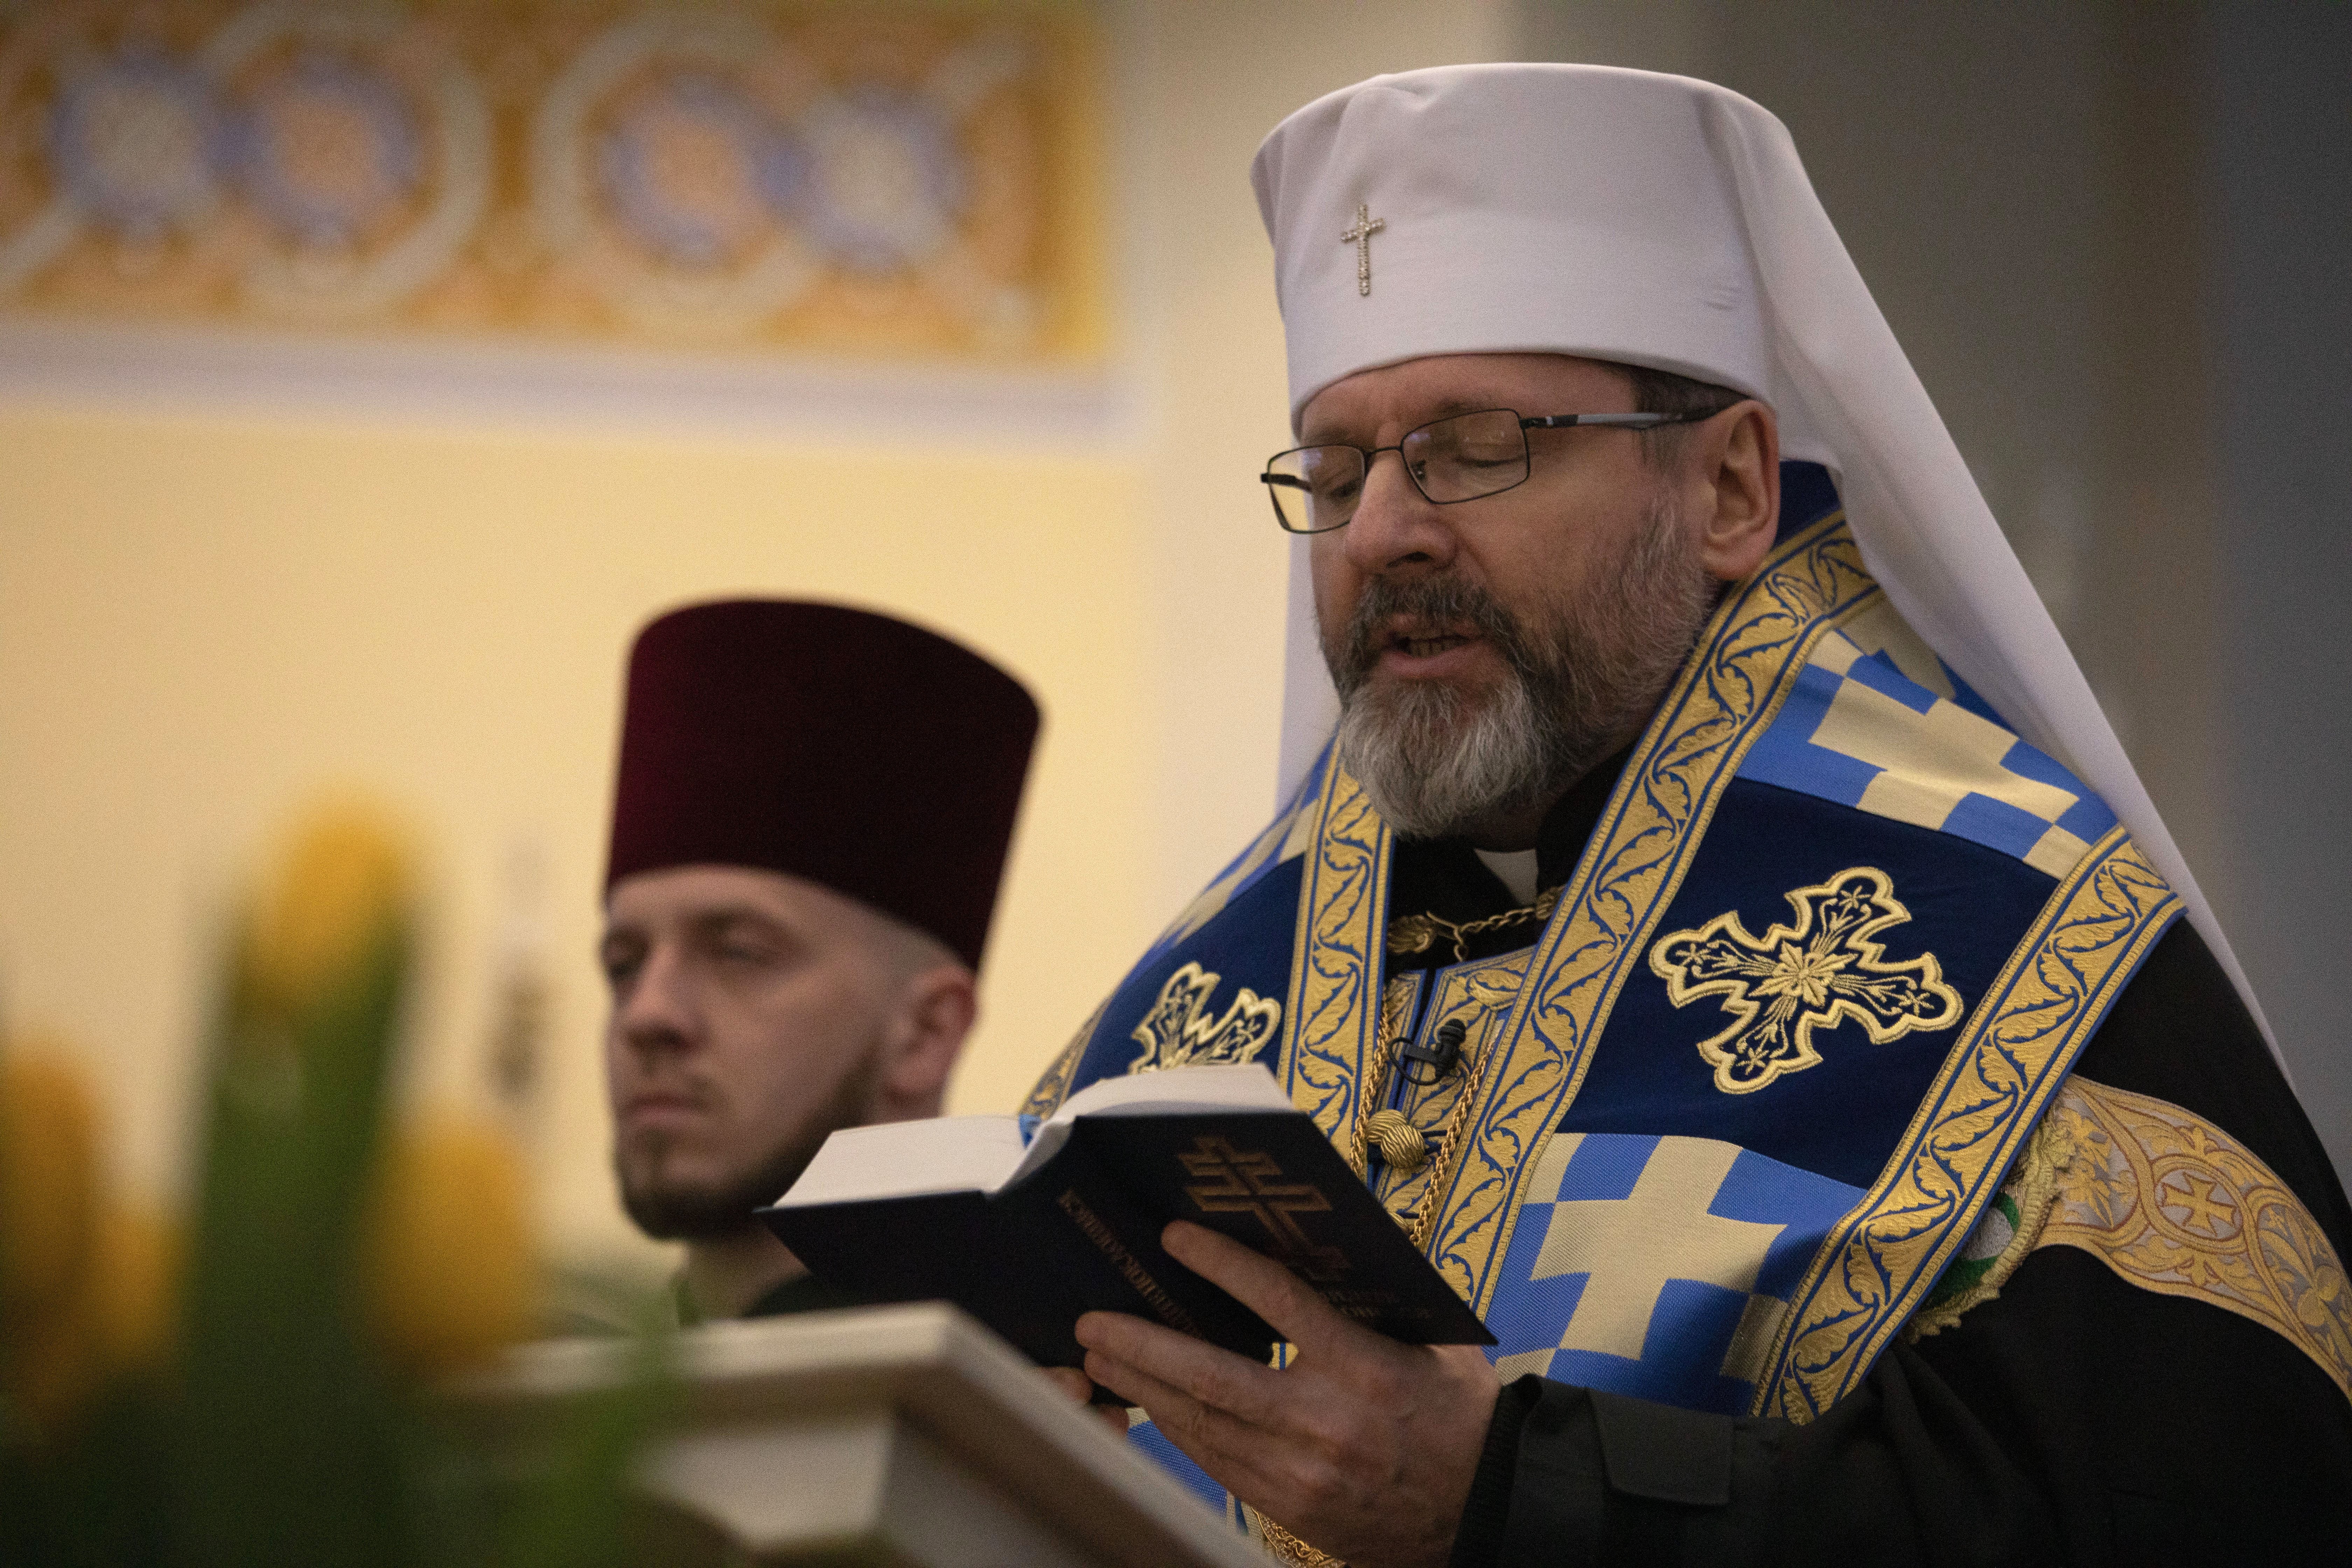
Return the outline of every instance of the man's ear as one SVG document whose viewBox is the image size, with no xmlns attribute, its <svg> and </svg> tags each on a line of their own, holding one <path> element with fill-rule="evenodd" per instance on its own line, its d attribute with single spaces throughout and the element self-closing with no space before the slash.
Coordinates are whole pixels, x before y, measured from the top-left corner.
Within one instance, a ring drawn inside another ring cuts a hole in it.
<svg viewBox="0 0 2352 1568">
<path fill-rule="evenodd" d="M 896 1121 L 940 1115 L 946 1084 L 977 1016 L 976 983 L 971 972 L 955 962 L 943 962 L 922 968 L 905 982 L 886 1041 L 877 1094 L 877 1121 Z"/>
<path fill-rule="evenodd" d="M 1711 576 L 1728 583 L 1745 579 L 1759 566 L 1773 543 L 1778 525 L 1780 499 L 1777 420 L 1770 407 L 1750 399 L 1707 419 L 1692 430 L 1688 458 L 1696 466 L 1693 477 L 1699 525 L 1698 547 L 1701 563 Z"/>
</svg>

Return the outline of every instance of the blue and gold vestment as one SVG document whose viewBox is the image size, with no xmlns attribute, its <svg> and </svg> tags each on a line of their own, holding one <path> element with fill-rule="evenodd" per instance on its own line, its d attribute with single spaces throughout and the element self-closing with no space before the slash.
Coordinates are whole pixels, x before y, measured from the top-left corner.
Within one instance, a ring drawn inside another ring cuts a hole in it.
<svg viewBox="0 0 2352 1568">
<path fill-rule="evenodd" d="M 1159 940 L 1046 1074 L 1026 1109 L 1041 1113 L 1098 1078 L 1201 1060 L 1262 1060 L 1326 1131 L 1497 1336 L 1496 1367 L 1695 1410 L 1811 1421 L 1855 1388 L 1927 1298 L 1979 1224 L 2087 1041 L 2182 906 L 2093 792 L 2014 733 L 1908 629 L 1865 570 L 1823 469 L 1788 465 L 1780 538 L 1762 568 L 1727 593 L 1623 771 L 1532 946 L 1420 970 L 1390 966 L 1391 838 L 1357 784 L 1329 755 L 1286 809 Z M 1461 1025 L 1460 1067 L 1422 1086 L 1390 1069 L 1401 1045 Z M 1387 1163 L 1364 1125 L 1393 1106 L 1434 1153 L 1410 1172 Z"/>
</svg>

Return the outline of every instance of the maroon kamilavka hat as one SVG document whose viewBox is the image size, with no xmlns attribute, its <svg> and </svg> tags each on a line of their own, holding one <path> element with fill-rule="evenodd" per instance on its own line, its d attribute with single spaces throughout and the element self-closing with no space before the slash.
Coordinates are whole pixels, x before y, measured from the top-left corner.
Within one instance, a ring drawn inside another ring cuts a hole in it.
<svg viewBox="0 0 2352 1568">
<path fill-rule="evenodd" d="M 743 600 L 694 605 L 659 616 L 639 633 L 630 658 L 606 887 L 638 871 L 710 863 L 770 869 L 814 880 L 930 933 L 978 968 L 1040 714 L 1020 682 L 957 643 L 889 617 L 824 603 Z"/>
</svg>

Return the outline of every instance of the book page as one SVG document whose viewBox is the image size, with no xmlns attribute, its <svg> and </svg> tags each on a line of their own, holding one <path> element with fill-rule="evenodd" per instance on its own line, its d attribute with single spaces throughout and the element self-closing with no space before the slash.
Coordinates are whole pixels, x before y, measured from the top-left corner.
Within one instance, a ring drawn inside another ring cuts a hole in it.
<svg viewBox="0 0 2352 1568">
<path fill-rule="evenodd" d="M 1004 1181 L 1007 1185 L 1045 1163 L 1066 1142 L 1070 1125 L 1081 1117 L 1112 1118 L 1181 1114 L 1252 1112 L 1300 1114 L 1269 1071 L 1256 1065 L 1181 1067 L 1104 1079 L 1072 1096 L 1037 1131 L 1026 1152 Z"/>
<path fill-rule="evenodd" d="M 974 1116 L 912 1121 L 840 1130 L 833 1132 L 792 1189 L 777 1200 L 778 1208 L 975 1190 L 995 1191 L 1020 1163 L 1024 1146 L 1016 1117 Z"/>
</svg>

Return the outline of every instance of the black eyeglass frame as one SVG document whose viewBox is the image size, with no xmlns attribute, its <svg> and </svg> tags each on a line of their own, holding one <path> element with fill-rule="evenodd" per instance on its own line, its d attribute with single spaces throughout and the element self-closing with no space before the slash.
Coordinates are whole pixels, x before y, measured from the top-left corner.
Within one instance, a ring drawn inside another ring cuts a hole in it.
<svg viewBox="0 0 2352 1568">
<path fill-rule="evenodd" d="M 1580 426 L 1647 430 L 1671 425 L 1701 422 L 1725 410 L 1721 408 L 1676 414 L 1660 413 L 1592 414 L 1527 416 L 1507 407 L 1463 411 L 1408 430 L 1396 445 L 1368 449 L 1331 441 L 1286 449 L 1270 457 L 1260 476 L 1281 529 L 1300 537 L 1337 531 L 1352 521 L 1352 510 L 1347 519 L 1325 528 L 1293 528 L 1283 516 L 1276 488 L 1305 489 L 1294 476 L 1274 473 L 1272 465 L 1296 453 L 1347 446 L 1362 456 L 1366 482 L 1378 455 L 1395 451 L 1416 490 L 1433 505 L 1453 505 L 1504 493 L 1527 482 L 1532 476 L 1532 456 L 1527 446 L 1525 432 L 1529 429 L 1553 429 Z M 1522 473 L 1520 478 L 1498 489 L 1445 500 L 1431 496 L 1403 454 L 1403 443 L 1440 425 L 1495 413 L 1507 414 L 1517 420 L 1522 446 Z"/>
</svg>

